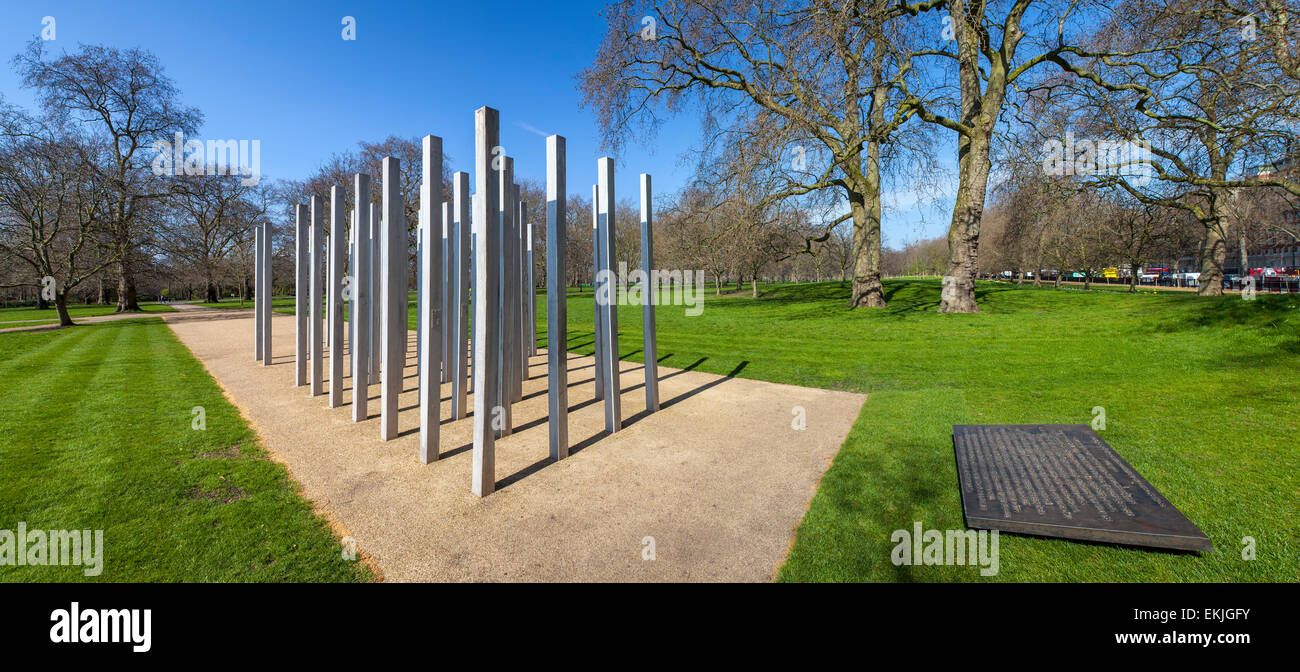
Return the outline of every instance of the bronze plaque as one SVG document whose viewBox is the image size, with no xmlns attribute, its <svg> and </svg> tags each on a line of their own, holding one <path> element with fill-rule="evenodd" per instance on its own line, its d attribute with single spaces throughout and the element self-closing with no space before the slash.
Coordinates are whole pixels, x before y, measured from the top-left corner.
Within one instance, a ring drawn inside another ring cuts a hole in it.
<svg viewBox="0 0 1300 672">
<path fill-rule="evenodd" d="M 954 445 L 964 513 L 968 527 L 1043 536 L 1141 546 L 1212 552 L 1211 540 L 1168 501 L 1087 425 L 954 425 Z"/>
</svg>

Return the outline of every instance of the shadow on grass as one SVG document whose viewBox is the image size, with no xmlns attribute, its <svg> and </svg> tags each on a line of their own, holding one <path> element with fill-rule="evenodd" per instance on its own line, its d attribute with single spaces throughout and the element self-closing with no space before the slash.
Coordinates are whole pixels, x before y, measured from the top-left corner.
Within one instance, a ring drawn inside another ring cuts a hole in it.
<svg viewBox="0 0 1300 672">
<path fill-rule="evenodd" d="M 1261 295 L 1253 300 L 1245 300 L 1237 295 L 1227 295 L 1220 297 L 1187 297 L 1195 302 L 1190 307 L 1181 302 L 1176 317 L 1162 320 L 1155 328 L 1160 331 L 1169 333 L 1196 328 L 1242 327 L 1260 329 L 1270 329 L 1290 324 L 1293 328 L 1300 324 L 1300 295 Z"/>
</svg>

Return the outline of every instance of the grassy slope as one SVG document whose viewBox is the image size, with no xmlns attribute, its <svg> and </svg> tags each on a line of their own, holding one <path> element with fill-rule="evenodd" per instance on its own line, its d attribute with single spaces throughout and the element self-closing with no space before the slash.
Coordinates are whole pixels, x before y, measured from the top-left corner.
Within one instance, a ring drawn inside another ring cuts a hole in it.
<svg viewBox="0 0 1300 672">
<path fill-rule="evenodd" d="M 5 484 L 0 490 L 0 528 L 13 530 L 21 520 L 31 529 L 104 529 L 104 581 L 346 581 L 367 579 L 369 574 L 356 563 L 341 560 L 340 545 L 322 520 L 315 517 L 282 466 L 268 460 L 252 431 L 203 368 L 159 320 L 109 322 L 53 332 L 5 334 L 0 343 L 0 425 L 0 460 Z M 0 567 L 1 581 L 89 581 L 77 567 Z M 206 431 L 191 429 L 194 406 L 205 407 Z M 225 504 L 210 497 L 225 498 L 242 493 L 245 497 Z"/>
<path fill-rule="evenodd" d="M 930 529 L 963 529 L 950 426 L 965 423 L 1089 423 L 1095 406 L 1105 407 L 1108 425 L 1100 435 L 1212 538 L 1217 551 L 1201 556 L 1002 535 L 1000 581 L 1300 580 L 1300 483 L 1295 431 L 1300 427 L 1295 371 L 1300 363 L 1300 298 L 1283 296 L 1210 299 L 1174 292 L 1147 295 L 980 284 L 981 315 L 939 315 L 937 280 L 888 281 L 889 309 L 845 311 L 848 290 L 837 283 L 779 286 L 755 301 L 745 293 L 717 299 L 710 293 L 702 316 L 686 318 L 681 307 L 658 308 L 659 354 L 664 365 L 823 388 L 867 392 L 871 395 L 806 514 L 779 578 L 792 581 L 982 581 L 974 567 L 894 567 L 889 559 L 891 533 L 920 521 Z M 591 353 L 591 297 L 569 299 L 570 350 Z M 641 361 L 640 310 L 620 310 L 620 352 L 625 358 Z M 1255 537 L 1258 559 L 1244 562 L 1240 553 L 1243 536 Z"/>
</svg>

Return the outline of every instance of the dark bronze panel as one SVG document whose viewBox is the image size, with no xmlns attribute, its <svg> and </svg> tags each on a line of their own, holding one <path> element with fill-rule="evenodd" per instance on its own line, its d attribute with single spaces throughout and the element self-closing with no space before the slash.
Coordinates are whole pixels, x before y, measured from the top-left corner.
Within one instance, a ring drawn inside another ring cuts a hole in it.
<svg viewBox="0 0 1300 672">
<path fill-rule="evenodd" d="M 1210 539 L 1155 489 L 1087 425 L 955 425 L 954 446 L 965 517 L 968 527 L 1080 540 L 1208 552 L 1213 550 Z"/>
</svg>

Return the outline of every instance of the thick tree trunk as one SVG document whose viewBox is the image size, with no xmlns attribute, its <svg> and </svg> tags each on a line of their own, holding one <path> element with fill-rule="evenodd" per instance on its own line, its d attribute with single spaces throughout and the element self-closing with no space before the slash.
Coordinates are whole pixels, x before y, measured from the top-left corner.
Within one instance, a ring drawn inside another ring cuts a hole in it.
<svg viewBox="0 0 1300 672">
<path fill-rule="evenodd" d="M 123 259 L 118 265 L 118 290 L 116 312 L 137 312 L 141 310 L 138 304 L 134 274 L 126 257 L 128 253 L 123 251 Z"/>
<path fill-rule="evenodd" d="M 55 304 L 59 319 L 60 327 L 75 326 L 68 312 L 66 290 L 61 290 L 56 293 L 55 300 Z"/>
<path fill-rule="evenodd" d="M 134 283 L 134 278 L 129 273 L 125 273 L 119 276 L 117 304 L 115 312 L 138 312 L 141 310 L 138 304 L 136 289 Z"/>
<path fill-rule="evenodd" d="M 755 275 L 752 280 L 751 284 L 752 290 L 752 298 L 758 298 L 758 282 L 757 275 Z"/>
<path fill-rule="evenodd" d="M 1223 292 L 1223 269 L 1226 258 L 1226 224 L 1222 218 L 1216 217 L 1205 225 L 1203 244 L 1201 248 L 1200 271 L 1197 294 L 1203 296 L 1221 296 Z"/>
<path fill-rule="evenodd" d="M 107 302 L 107 290 L 102 274 L 97 280 L 97 299 L 96 301 L 97 305 L 105 305 Z"/>
<path fill-rule="evenodd" d="M 849 304 L 850 308 L 864 307 L 883 308 L 887 305 L 883 295 L 883 289 L 879 267 L 881 239 L 879 217 L 870 213 L 871 208 L 850 197 L 854 225 L 853 242 L 853 264 L 851 298 Z M 879 193 L 875 197 L 877 211 L 879 207 Z"/>
<path fill-rule="evenodd" d="M 975 298 L 974 282 L 977 270 L 979 236 L 990 168 L 988 137 L 977 131 L 972 137 L 959 140 L 960 168 L 959 185 L 948 237 L 949 249 L 949 267 L 943 281 L 939 313 L 979 313 Z"/>
<path fill-rule="evenodd" d="M 879 157 L 879 144 L 874 142 L 868 144 L 866 175 L 857 180 L 850 176 L 849 183 L 855 187 L 849 196 L 853 225 L 853 279 L 849 307 L 883 308 L 888 305 L 884 297 L 880 271 L 881 251 L 881 207 Z"/>
<path fill-rule="evenodd" d="M 939 313 L 971 313 L 980 312 L 975 300 L 974 283 L 977 267 L 978 239 L 983 207 L 985 179 L 977 180 L 962 179 L 963 184 L 959 188 L 948 237 L 949 251 L 949 267 L 942 281 L 941 299 Z"/>
<path fill-rule="evenodd" d="M 210 279 L 207 279 L 205 285 L 205 302 L 212 303 L 217 303 L 220 299 L 216 284 Z"/>
</svg>

